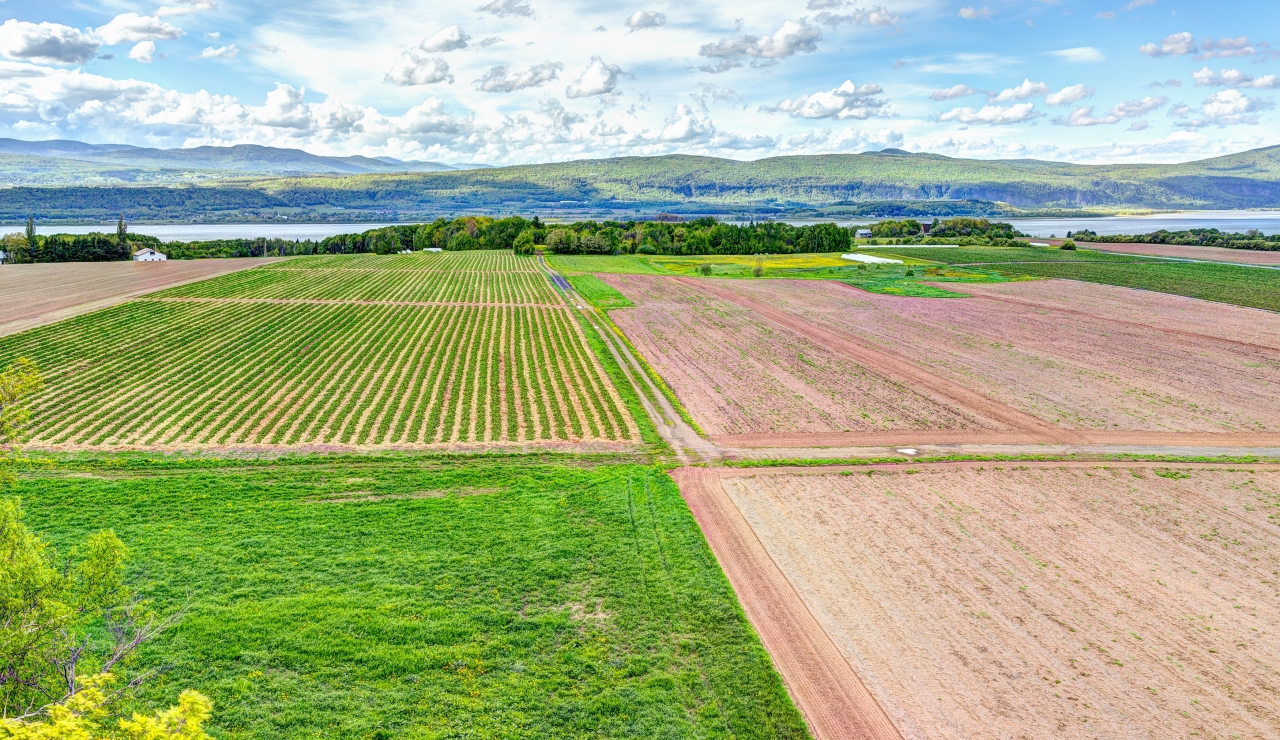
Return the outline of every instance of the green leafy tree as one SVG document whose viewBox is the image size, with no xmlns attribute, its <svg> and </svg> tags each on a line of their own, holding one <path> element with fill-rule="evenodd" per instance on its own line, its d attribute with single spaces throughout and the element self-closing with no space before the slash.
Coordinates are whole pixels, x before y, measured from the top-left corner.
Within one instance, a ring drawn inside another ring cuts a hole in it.
<svg viewBox="0 0 1280 740">
<path fill-rule="evenodd" d="M 116 233 L 117 242 L 121 248 L 128 252 L 128 240 L 127 227 L 124 221 L 122 213 L 118 218 Z"/>
<path fill-rule="evenodd" d="M 34 214 L 29 214 L 26 225 L 25 231 L 27 247 L 26 262 L 36 262 L 37 240 L 37 236 L 34 223 Z"/>
</svg>

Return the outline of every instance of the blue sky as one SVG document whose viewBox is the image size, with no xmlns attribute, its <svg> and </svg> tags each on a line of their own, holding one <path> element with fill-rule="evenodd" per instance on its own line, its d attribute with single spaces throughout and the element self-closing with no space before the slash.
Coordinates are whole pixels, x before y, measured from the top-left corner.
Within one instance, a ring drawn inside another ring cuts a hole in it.
<svg viewBox="0 0 1280 740">
<path fill-rule="evenodd" d="M 1275 97 L 1280 94 L 1280 14 L 1265 0 L 1210 3 L 1173 0 L 1063 0 L 706 2 L 535 0 L 464 0 L 446 3 L 399 0 L 252 2 L 244 0 L 0 0 L 0 136 L 173 147 L 243 143 L 296 147 L 319 153 L 504 164 L 610 156 L 691 153 L 740 158 L 861 151 L 890 147 L 977 158 L 1034 158 L 1083 162 L 1183 161 L 1280 143 Z"/>
</svg>

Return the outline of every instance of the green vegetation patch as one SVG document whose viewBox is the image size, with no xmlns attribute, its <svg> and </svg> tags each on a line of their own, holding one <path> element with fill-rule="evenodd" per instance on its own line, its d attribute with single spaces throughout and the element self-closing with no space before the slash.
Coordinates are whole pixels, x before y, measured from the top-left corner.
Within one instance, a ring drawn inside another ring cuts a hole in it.
<svg viewBox="0 0 1280 740">
<path fill-rule="evenodd" d="M 661 274 L 665 271 L 651 265 L 644 257 L 636 255 L 571 255 L 549 254 L 545 257 L 552 268 L 563 273 Z"/>
<path fill-rule="evenodd" d="M 597 307 L 604 310 L 633 307 L 635 304 L 618 291 L 593 275 L 573 275 L 566 278 L 576 292 Z"/>
<path fill-rule="evenodd" d="M 1056 248 L 1032 247 L 962 247 L 956 248 L 895 246 L 882 249 L 867 250 L 867 253 L 879 256 L 931 261 L 954 265 L 984 265 L 995 264 L 1085 262 L 1130 263 L 1147 263 L 1160 260 L 1146 257 L 1099 252 L 1091 250 L 1063 250 Z"/>
<path fill-rule="evenodd" d="M 992 267 L 1004 273 L 1078 280 L 1148 290 L 1280 312 L 1280 270 L 1212 263 L 1164 262 L 1143 261 L 1138 263 L 1090 263 L 1022 264 Z"/>
<path fill-rule="evenodd" d="M 807 732 L 672 480 L 653 468 L 628 464 L 578 468 L 517 462 L 407 457 L 254 462 L 238 467 L 77 465 L 66 460 L 25 473 L 14 494 L 23 497 L 28 525 L 62 549 L 103 528 L 112 528 L 131 551 L 130 566 L 137 584 L 164 612 L 190 599 L 191 609 L 179 625 L 143 649 L 142 664 L 172 668 L 143 687 L 138 705 L 172 704 L 181 688 L 195 688 L 214 699 L 213 735 L 242 738 L 531 738 L 608 737 L 805 738 Z"/>
</svg>

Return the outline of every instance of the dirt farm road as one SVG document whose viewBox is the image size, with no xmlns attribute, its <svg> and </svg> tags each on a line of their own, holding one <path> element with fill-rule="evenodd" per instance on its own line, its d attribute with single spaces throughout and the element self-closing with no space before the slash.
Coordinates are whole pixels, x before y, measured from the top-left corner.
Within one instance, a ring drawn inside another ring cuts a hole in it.
<svg viewBox="0 0 1280 740">
<path fill-rule="evenodd" d="M 901 740 L 900 734 L 765 550 L 741 513 L 721 488 L 719 469 L 681 468 L 672 474 L 743 606 L 779 670 L 794 701 L 818 740 Z"/>
</svg>

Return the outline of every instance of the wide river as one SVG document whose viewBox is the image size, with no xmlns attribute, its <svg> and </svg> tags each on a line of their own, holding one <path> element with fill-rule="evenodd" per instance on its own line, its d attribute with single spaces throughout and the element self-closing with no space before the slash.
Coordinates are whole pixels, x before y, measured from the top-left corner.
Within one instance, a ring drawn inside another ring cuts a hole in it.
<svg viewBox="0 0 1280 740">
<path fill-rule="evenodd" d="M 1035 237 L 1064 236 L 1069 231 L 1089 229 L 1099 234 L 1144 234 L 1162 229 L 1181 230 L 1196 228 L 1217 228 L 1223 231 L 1238 232 L 1257 229 L 1266 234 L 1280 233 L 1280 210 L 1272 211 L 1206 211 L 1169 213 L 1147 216 L 1128 216 L 1097 218 L 1050 218 L 1006 219 L 1021 231 Z M 294 240 L 317 240 L 337 234 L 361 232 L 386 225 L 374 223 L 348 224 L 300 224 L 179 224 L 130 226 L 131 231 L 155 236 L 164 241 L 197 241 L 225 239 L 267 237 Z M 114 232 L 115 222 L 100 225 L 40 226 L 41 233 L 88 233 L 93 231 Z M 791 223 L 806 224 L 818 221 L 800 220 Z M 838 222 L 847 225 L 855 222 Z"/>
</svg>

